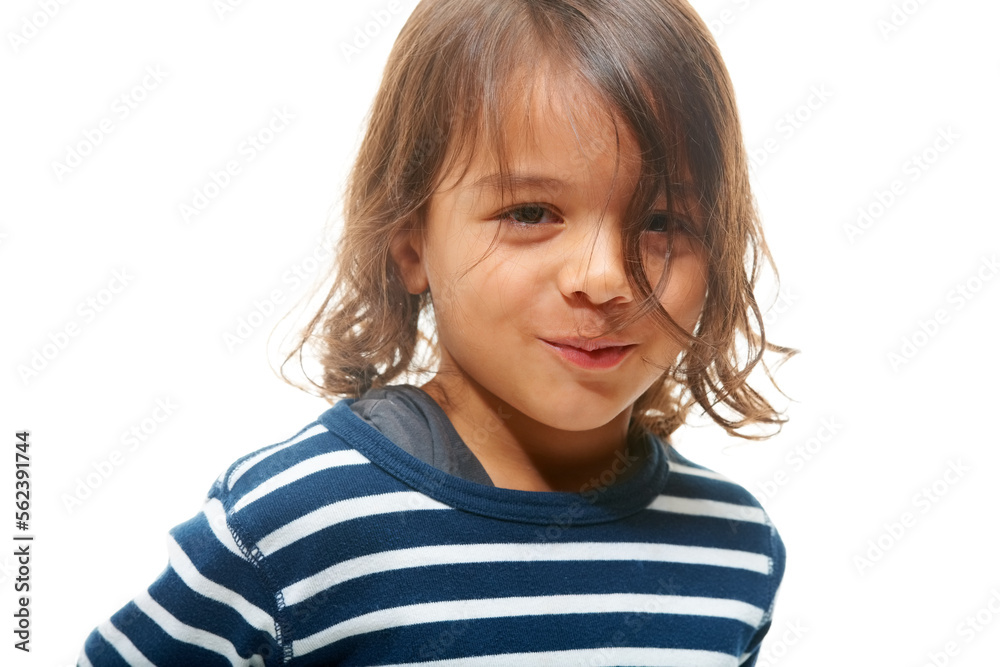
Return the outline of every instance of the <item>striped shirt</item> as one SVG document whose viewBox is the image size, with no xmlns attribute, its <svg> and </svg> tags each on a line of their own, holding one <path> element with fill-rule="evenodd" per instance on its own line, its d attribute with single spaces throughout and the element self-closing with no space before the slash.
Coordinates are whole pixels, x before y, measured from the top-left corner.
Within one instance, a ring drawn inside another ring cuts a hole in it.
<svg viewBox="0 0 1000 667">
<path fill-rule="evenodd" d="M 436 667 L 660 665 L 678 667 L 751 667 L 767 629 L 786 560 L 783 543 L 761 506 L 744 488 L 682 457 L 674 448 L 649 434 L 642 456 L 622 459 L 579 493 L 522 491 L 488 486 L 450 475 L 409 454 L 350 409 L 353 399 L 343 399 L 291 438 L 240 458 L 214 482 L 200 514 L 169 531 L 169 566 L 151 586 L 89 634 L 78 662 L 81 667 L 112 665 L 423 665 Z"/>
</svg>

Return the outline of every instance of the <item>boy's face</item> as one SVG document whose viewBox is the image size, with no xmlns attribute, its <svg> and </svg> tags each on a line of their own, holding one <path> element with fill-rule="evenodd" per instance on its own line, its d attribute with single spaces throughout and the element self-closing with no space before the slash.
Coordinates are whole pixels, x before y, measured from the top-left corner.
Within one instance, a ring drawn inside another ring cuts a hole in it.
<svg viewBox="0 0 1000 667">
<path fill-rule="evenodd" d="M 681 344 L 655 326 L 650 315 L 611 337 L 630 346 L 601 356 L 551 345 L 554 340 L 595 335 L 608 329 L 611 314 L 632 312 L 637 306 L 622 260 L 620 223 L 640 170 L 635 140 L 622 133 L 619 171 L 615 179 L 615 128 L 605 114 L 587 105 L 587 95 L 562 83 L 553 92 L 539 79 L 530 104 L 530 123 L 518 113 L 507 116 L 511 173 L 524 181 L 501 202 L 501 192 L 490 184 L 496 167 L 480 152 L 460 183 L 450 176 L 429 201 L 424 238 L 413 235 L 409 260 L 398 261 L 411 294 L 431 288 L 443 370 L 435 379 L 453 392 L 472 388 L 483 404 L 512 409 L 540 425 L 564 431 L 585 431 L 605 427 L 615 420 L 627 426 L 632 404 L 656 381 L 681 352 Z M 700 315 L 706 290 L 707 263 L 703 248 L 683 235 L 674 237 L 668 279 L 659 300 L 677 323 L 692 332 Z M 651 251 L 645 259 L 648 279 L 655 289 L 663 266 L 664 235 L 644 231 Z M 674 201 L 678 214 L 695 218 L 690 202 Z M 486 254 L 499 225 L 498 246 Z M 665 194 L 657 204 L 657 210 L 666 210 Z M 552 180 L 540 183 L 529 181 L 528 176 Z"/>
</svg>

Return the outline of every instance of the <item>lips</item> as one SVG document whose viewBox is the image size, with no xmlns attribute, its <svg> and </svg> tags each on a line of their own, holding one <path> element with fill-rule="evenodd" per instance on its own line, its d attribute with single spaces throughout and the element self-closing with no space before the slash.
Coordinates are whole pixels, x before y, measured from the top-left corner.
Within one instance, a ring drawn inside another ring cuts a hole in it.
<svg viewBox="0 0 1000 667">
<path fill-rule="evenodd" d="M 635 344 L 596 340 L 584 341 L 580 339 L 561 339 L 565 340 L 572 340 L 579 345 L 588 345 L 594 349 L 589 350 L 569 344 L 562 344 L 558 341 L 553 341 L 541 339 L 546 346 L 553 351 L 562 359 L 573 364 L 578 367 L 590 370 L 601 370 L 613 368 L 621 363 L 636 346 Z"/>
<path fill-rule="evenodd" d="M 551 344 L 566 347 L 571 347 L 588 352 L 615 347 L 628 347 L 634 345 L 632 342 L 607 338 L 595 339 L 588 339 L 576 337 L 565 338 L 541 339 Z"/>
</svg>

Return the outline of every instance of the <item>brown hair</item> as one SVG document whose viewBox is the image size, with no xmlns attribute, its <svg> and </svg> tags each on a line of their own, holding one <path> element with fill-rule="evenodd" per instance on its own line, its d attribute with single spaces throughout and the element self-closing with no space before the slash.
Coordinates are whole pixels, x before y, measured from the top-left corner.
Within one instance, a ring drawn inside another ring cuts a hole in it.
<svg viewBox="0 0 1000 667">
<path fill-rule="evenodd" d="M 431 293 L 409 294 L 389 250 L 394 237 L 414 227 L 422 229 L 428 200 L 462 157 L 469 159 L 485 133 L 501 156 L 503 115 L 524 92 L 518 75 L 542 62 L 562 64 L 583 80 L 619 126 L 623 122 L 636 141 L 643 161 L 638 184 L 622 226 L 622 247 L 630 283 L 642 306 L 631 320 L 651 313 L 663 328 L 688 343 L 679 363 L 665 372 L 633 405 L 632 429 L 644 429 L 664 438 L 682 424 L 695 403 L 731 434 L 755 440 L 767 436 L 744 434 L 737 429 L 758 424 L 780 425 L 786 420 L 746 380 L 766 351 L 780 352 L 785 360 L 797 351 L 767 342 L 753 288 L 764 260 L 778 276 L 765 242 L 754 203 L 733 88 L 716 45 L 703 21 L 684 0 L 422 0 L 402 29 L 391 52 L 345 192 L 343 232 L 337 246 L 334 282 L 321 306 L 299 336 L 285 363 L 311 345 L 323 370 L 319 381 L 308 379 L 331 404 L 336 397 L 358 397 L 370 388 L 384 386 L 403 374 L 430 372 L 437 360 L 433 331 L 429 337 L 419 324 L 432 308 Z M 673 187 L 686 167 L 704 218 L 701 238 L 708 255 L 706 304 L 693 335 L 681 329 L 660 304 L 638 258 L 642 234 L 658 193 L 666 189 L 671 211 Z M 426 363 L 418 363 L 418 342 L 430 345 Z"/>
</svg>

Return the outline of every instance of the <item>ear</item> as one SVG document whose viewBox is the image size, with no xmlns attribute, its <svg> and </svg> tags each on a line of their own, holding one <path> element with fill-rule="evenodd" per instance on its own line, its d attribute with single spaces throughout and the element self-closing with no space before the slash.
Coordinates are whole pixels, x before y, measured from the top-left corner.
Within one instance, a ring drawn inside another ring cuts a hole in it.
<svg viewBox="0 0 1000 667">
<path fill-rule="evenodd" d="M 407 291 L 412 294 L 420 294 L 427 290 L 429 285 L 424 266 L 424 245 L 422 233 L 419 229 L 406 228 L 399 231 L 390 242 L 390 254 L 400 273 Z"/>
</svg>

